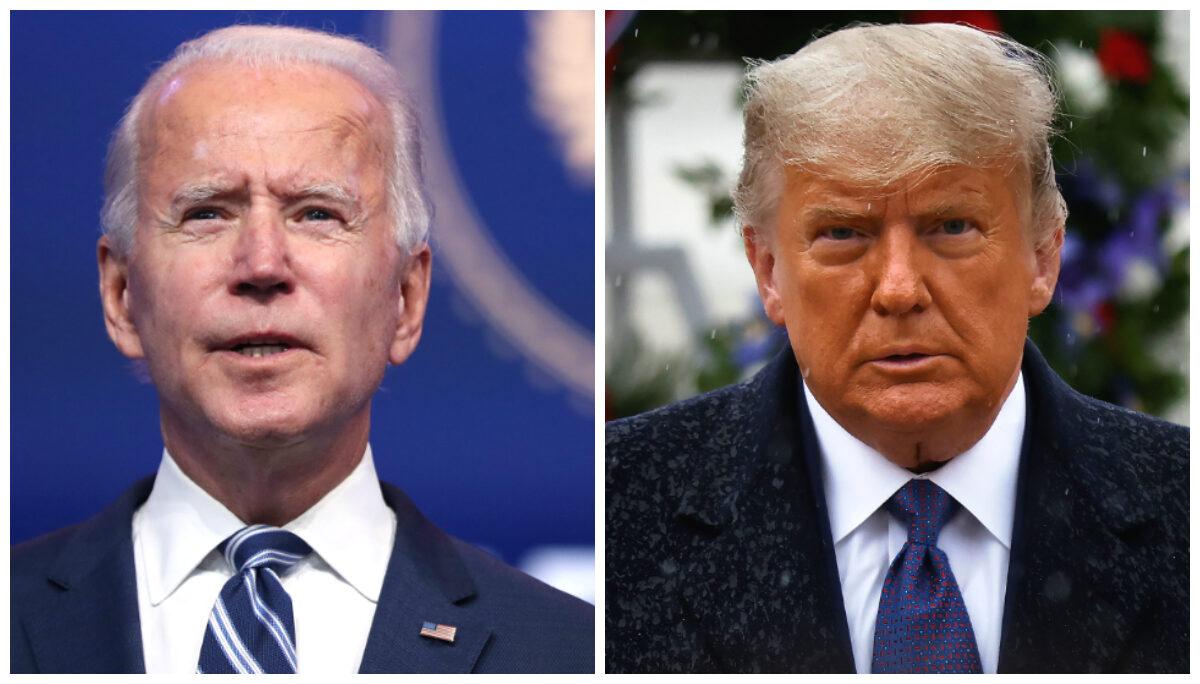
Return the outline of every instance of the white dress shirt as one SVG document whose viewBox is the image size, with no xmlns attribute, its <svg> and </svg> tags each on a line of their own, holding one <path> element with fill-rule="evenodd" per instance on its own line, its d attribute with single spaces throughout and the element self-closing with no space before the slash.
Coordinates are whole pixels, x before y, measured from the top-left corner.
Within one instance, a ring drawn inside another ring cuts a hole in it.
<svg viewBox="0 0 1200 684">
<path fill-rule="evenodd" d="M 1025 419 L 1025 397 L 1023 379 L 1020 375 L 992 425 L 980 441 L 933 472 L 916 475 L 894 463 L 847 432 L 816 401 L 805 385 L 804 392 L 821 448 L 822 477 L 856 669 L 860 672 L 871 672 L 875 625 L 883 582 L 891 564 L 907 540 L 907 528 L 883 507 L 887 500 L 910 479 L 930 479 L 947 492 L 963 506 L 942 528 L 937 546 L 946 553 L 972 625 L 984 673 L 995 673 L 997 668 L 1015 502 L 1017 474 Z"/>
<path fill-rule="evenodd" d="M 395 514 L 383 501 L 369 445 L 360 463 L 347 478 L 301 516 L 284 526 L 314 548 L 314 552 L 282 576 L 282 584 L 293 601 L 299 673 L 345 674 L 358 672 L 393 545 L 396 523 Z M 186 476 L 165 450 L 149 499 L 133 514 L 132 530 L 144 659 L 147 673 L 195 673 L 210 612 L 221 589 L 233 573 L 215 547 L 246 524 Z"/>
</svg>

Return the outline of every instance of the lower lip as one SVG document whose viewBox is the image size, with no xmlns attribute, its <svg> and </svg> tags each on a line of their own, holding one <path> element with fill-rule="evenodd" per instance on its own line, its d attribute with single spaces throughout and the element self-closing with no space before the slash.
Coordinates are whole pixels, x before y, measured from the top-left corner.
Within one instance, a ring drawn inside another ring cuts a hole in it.
<svg viewBox="0 0 1200 684">
<path fill-rule="evenodd" d="M 871 365 L 883 370 L 898 371 L 909 371 L 922 370 L 935 363 L 940 359 L 944 358 L 944 355 L 911 355 L 907 356 L 887 357 L 870 361 Z"/>
</svg>

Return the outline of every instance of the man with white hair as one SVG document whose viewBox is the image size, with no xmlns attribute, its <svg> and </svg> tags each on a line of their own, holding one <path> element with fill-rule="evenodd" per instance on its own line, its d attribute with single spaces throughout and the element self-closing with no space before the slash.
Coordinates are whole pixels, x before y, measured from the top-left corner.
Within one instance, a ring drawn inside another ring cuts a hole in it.
<svg viewBox="0 0 1200 684">
<path fill-rule="evenodd" d="M 822 37 L 788 58 L 752 66 L 745 108 L 744 163 L 735 199 L 746 251 L 768 318 L 786 328 L 790 346 L 750 381 L 608 425 L 606 445 L 606 671 L 1001 672 L 1186 672 L 1188 668 L 1188 430 L 1077 394 L 1052 372 L 1026 335 L 1028 320 L 1046 308 L 1056 287 L 1066 210 L 1055 180 L 1049 144 L 1056 104 L 1042 56 L 1006 38 L 960 25 L 855 26 Z"/>
<path fill-rule="evenodd" d="M 157 476 L 139 483 L 97 518 L 12 549 L 11 664 L 12 672 L 287 673 L 418 672 L 593 672 L 593 609 L 440 532 L 398 489 L 378 482 L 368 441 L 371 401 L 388 364 L 403 364 L 419 342 L 430 283 L 429 206 L 422 184 L 419 130 L 392 68 L 377 51 L 351 39 L 295 28 L 243 26 L 217 30 L 181 46 L 145 83 L 116 130 L 108 155 L 102 236 L 97 249 L 105 327 L 121 354 L 144 362 L 159 394 L 164 453 Z"/>
</svg>

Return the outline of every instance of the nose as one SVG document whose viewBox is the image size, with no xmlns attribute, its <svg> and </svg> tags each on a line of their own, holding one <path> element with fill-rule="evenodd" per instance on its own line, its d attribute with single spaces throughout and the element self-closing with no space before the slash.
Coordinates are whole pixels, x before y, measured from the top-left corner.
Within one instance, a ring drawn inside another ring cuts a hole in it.
<svg viewBox="0 0 1200 684">
<path fill-rule="evenodd" d="M 877 244 L 876 267 L 878 275 L 871 302 L 872 309 L 881 316 L 900 316 L 912 313 L 920 313 L 929 307 L 932 299 L 924 278 L 920 241 L 912 230 L 906 227 L 895 226 L 884 229 Z"/>
<path fill-rule="evenodd" d="M 294 276 L 288 238 L 282 218 L 274 216 L 263 208 L 254 208 L 247 216 L 239 231 L 234 249 L 230 286 L 231 294 L 266 299 L 282 294 L 290 293 L 294 287 Z"/>
</svg>

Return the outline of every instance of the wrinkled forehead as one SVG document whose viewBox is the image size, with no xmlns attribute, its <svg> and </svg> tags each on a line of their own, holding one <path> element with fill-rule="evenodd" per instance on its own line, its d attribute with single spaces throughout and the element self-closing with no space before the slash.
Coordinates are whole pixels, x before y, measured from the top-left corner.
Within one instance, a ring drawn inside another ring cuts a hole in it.
<svg viewBox="0 0 1200 684">
<path fill-rule="evenodd" d="M 248 136 L 260 136 L 266 132 L 301 135 L 320 131 L 346 143 L 357 137 L 381 151 L 390 147 L 390 128 L 386 122 L 386 109 L 362 84 L 343 72 L 319 65 L 295 64 L 256 66 L 224 61 L 204 61 L 185 67 L 163 79 L 154 90 L 147 93 L 138 133 L 142 158 L 151 157 L 160 146 L 190 139 L 225 140 Z"/>
<path fill-rule="evenodd" d="M 956 207 L 971 207 L 997 215 L 1015 211 L 1023 225 L 1030 226 L 1032 206 L 1027 175 L 1018 168 L 995 166 L 942 165 L 916 169 L 895 180 L 884 182 L 863 179 L 857 169 L 834 165 L 802 168 L 790 167 L 784 171 L 785 203 L 802 212 L 814 209 L 866 213 L 881 213 L 885 207 L 897 203 L 906 208 L 927 211 L 934 207 L 950 210 Z"/>
<path fill-rule="evenodd" d="M 1020 192 L 1025 176 L 1018 167 L 993 166 L 973 166 L 954 164 L 924 166 L 901 174 L 898 178 L 879 181 L 863 175 L 859 167 L 832 164 L 818 166 L 786 167 L 784 173 L 786 187 L 791 191 L 818 192 L 867 199 L 884 199 L 901 195 L 924 194 L 938 192 L 987 192 L 1009 194 L 1015 197 L 1026 193 Z"/>
</svg>

